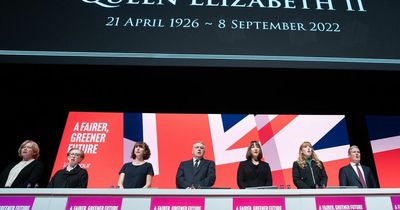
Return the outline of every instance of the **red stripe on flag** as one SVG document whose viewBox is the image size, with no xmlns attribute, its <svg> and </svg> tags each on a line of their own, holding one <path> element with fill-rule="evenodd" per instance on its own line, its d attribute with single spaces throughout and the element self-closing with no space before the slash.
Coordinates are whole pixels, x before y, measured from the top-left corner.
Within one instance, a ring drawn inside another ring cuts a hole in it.
<svg viewBox="0 0 400 210">
<path fill-rule="evenodd" d="M 262 128 L 258 131 L 260 139 L 262 145 L 266 143 L 269 140 L 299 115 L 279 115 L 276 117 Z"/>
</svg>

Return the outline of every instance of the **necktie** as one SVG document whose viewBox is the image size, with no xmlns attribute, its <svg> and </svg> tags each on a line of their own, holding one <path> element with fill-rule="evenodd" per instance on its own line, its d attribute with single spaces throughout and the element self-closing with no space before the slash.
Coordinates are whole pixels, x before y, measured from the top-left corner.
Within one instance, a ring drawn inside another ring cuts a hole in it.
<svg viewBox="0 0 400 210">
<path fill-rule="evenodd" d="M 359 168 L 360 165 L 358 164 L 356 164 L 357 171 L 359 179 L 360 180 L 363 187 L 363 188 L 367 188 L 366 182 L 365 181 L 363 177 L 360 169 Z"/>
<path fill-rule="evenodd" d="M 196 158 L 194 167 L 197 168 L 199 165 L 199 159 L 197 159 Z"/>
</svg>

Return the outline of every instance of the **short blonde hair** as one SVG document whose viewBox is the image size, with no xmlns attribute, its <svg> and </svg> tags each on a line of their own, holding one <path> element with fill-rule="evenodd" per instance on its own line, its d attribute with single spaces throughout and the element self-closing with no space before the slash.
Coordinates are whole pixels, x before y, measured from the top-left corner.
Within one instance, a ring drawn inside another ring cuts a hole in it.
<svg viewBox="0 0 400 210">
<path fill-rule="evenodd" d="M 84 151 L 80 149 L 76 148 L 72 148 L 68 151 L 67 156 L 69 156 L 72 151 L 75 150 L 79 151 L 81 153 L 80 156 L 82 159 L 83 160 L 85 156 Z"/>
<path fill-rule="evenodd" d="M 21 153 L 22 149 L 26 144 L 30 143 L 32 144 L 33 156 L 34 159 L 38 159 L 40 155 L 40 149 L 38 145 L 35 141 L 31 140 L 27 140 L 23 142 L 20 146 L 18 150 L 18 153 L 19 157 L 22 157 Z"/>
</svg>

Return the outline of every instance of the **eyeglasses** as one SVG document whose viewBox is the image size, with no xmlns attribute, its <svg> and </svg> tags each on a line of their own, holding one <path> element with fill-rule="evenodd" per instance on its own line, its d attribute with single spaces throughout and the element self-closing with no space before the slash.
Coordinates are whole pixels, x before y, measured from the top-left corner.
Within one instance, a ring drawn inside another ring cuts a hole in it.
<svg viewBox="0 0 400 210">
<path fill-rule="evenodd" d="M 70 156 L 80 157 L 82 155 L 79 153 L 69 153 L 69 157 Z"/>
</svg>

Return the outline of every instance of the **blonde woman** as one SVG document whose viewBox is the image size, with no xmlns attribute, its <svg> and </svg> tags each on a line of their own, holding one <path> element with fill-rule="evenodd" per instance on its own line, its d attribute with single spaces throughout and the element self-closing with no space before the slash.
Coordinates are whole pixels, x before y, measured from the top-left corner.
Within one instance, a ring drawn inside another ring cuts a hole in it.
<svg viewBox="0 0 400 210">
<path fill-rule="evenodd" d="M 86 169 L 80 167 L 79 163 L 84 159 L 84 151 L 77 148 L 72 148 L 68 151 L 67 156 L 68 160 L 68 164 L 65 168 L 58 170 L 55 174 L 51 179 L 48 185 L 48 188 L 87 188 L 88 182 L 88 173 Z"/>
<path fill-rule="evenodd" d="M 43 173 L 44 166 L 42 162 L 37 160 L 40 155 L 40 151 L 39 147 L 37 143 L 31 140 L 25 140 L 20 146 L 18 150 L 18 154 L 22 161 L 12 163 L 6 167 L 0 175 L 0 188 L 8 187 L 11 188 L 28 188 L 39 187 L 39 183 Z"/>
<path fill-rule="evenodd" d="M 311 142 L 305 141 L 300 145 L 299 152 L 298 160 L 293 163 L 292 173 L 294 185 L 299 189 L 325 188 L 327 186 L 327 182 L 328 178 L 323 164 L 318 158 L 314 151 Z"/>
</svg>

